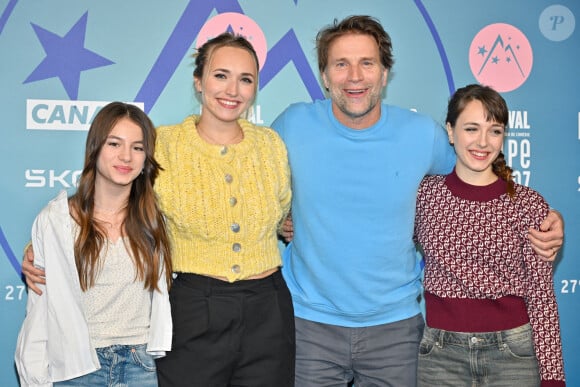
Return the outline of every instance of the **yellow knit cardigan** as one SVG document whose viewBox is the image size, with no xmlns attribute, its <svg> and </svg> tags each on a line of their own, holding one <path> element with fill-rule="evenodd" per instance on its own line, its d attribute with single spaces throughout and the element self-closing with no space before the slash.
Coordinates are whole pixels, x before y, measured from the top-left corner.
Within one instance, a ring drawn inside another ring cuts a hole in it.
<svg viewBox="0 0 580 387">
<path fill-rule="evenodd" d="M 277 237 L 277 229 L 281 221 L 288 213 L 291 199 L 290 176 L 286 149 L 280 137 L 270 128 L 260 127 L 240 118 L 238 122 L 244 133 L 244 139 L 238 144 L 224 146 L 208 144 L 199 137 L 196 127 L 199 116 L 189 116 L 180 125 L 164 126 L 157 128 L 156 158 L 163 168 L 155 183 L 155 188 L 167 221 L 172 244 L 173 271 L 225 277 L 231 282 L 244 279 L 282 265 Z"/>
</svg>

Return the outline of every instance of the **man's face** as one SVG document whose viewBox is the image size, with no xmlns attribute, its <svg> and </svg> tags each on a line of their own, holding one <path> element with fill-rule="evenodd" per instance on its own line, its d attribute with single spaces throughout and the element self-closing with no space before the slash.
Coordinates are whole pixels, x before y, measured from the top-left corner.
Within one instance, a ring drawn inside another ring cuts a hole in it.
<svg viewBox="0 0 580 387">
<path fill-rule="evenodd" d="M 342 124 L 355 129 L 362 129 L 370 127 L 379 120 L 381 112 L 380 102 L 382 89 L 386 86 L 388 70 L 381 64 L 378 45 L 372 36 L 352 33 L 336 38 L 329 47 L 328 54 L 328 63 L 322 76 L 325 87 L 329 90 L 334 115 Z"/>
</svg>

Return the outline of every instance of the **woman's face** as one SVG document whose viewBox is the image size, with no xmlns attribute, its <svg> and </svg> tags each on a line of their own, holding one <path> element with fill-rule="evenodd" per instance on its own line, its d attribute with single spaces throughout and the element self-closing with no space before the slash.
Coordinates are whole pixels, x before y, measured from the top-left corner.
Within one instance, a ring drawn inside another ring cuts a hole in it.
<svg viewBox="0 0 580 387">
<path fill-rule="evenodd" d="M 447 123 L 447 128 L 449 140 L 454 146 L 457 157 L 456 172 L 463 181 L 473 185 L 487 185 L 497 178 L 492 170 L 492 165 L 502 148 L 505 132 L 504 124 L 486 120 L 486 112 L 480 100 L 473 100 L 467 104 L 459 116 L 454 127 Z"/>
<path fill-rule="evenodd" d="M 225 46 L 212 50 L 201 79 L 195 78 L 196 91 L 201 92 L 202 110 L 202 117 L 205 122 L 213 121 L 218 124 L 235 122 L 250 106 L 253 102 L 256 94 L 258 76 L 257 71 L 257 64 L 252 54 L 243 48 Z"/>
<path fill-rule="evenodd" d="M 112 128 L 99 153 L 97 161 L 97 171 L 95 185 L 105 186 L 118 189 L 130 189 L 132 183 L 139 175 L 143 169 L 146 157 L 143 140 L 143 133 L 142 128 L 128 118 L 123 117 Z"/>
</svg>

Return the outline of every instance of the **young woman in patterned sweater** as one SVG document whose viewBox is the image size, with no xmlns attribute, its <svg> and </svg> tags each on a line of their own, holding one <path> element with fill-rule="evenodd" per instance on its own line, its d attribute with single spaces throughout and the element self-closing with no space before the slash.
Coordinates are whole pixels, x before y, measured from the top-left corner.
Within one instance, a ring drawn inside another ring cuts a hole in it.
<svg viewBox="0 0 580 387">
<path fill-rule="evenodd" d="M 446 125 L 450 143 L 454 146 L 457 156 L 455 170 L 447 176 L 429 176 L 424 179 L 418 192 L 415 227 L 415 237 L 425 254 L 425 279 L 426 326 L 420 347 L 418 376 L 419 386 L 493 386 L 565 386 L 558 313 L 554 290 L 552 264 L 537 258 L 526 235 L 529 227 L 538 227 L 549 211 L 547 202 L 534 190 L 513 182 L 511 169 L 506 164 L 501 150 L 508 122 L 508 109 L 503 98 L 490 87 L 470 85 L 458 90 L 449 101 Z"/>
</svg>

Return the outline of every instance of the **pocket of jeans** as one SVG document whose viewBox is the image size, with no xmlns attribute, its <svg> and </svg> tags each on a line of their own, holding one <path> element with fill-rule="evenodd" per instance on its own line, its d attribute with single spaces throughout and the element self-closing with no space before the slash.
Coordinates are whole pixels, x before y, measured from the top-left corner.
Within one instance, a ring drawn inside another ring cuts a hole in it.
<svg viewBox="0 0 580 387">
<path fill-rule="evenodd" d="M 530 337 L 526 339 L 514 340 L 507 341 L 503 344 L 505 351 L 511 355 L 516 358 L 523 359 L 535 358 L 535 352 L 532 338 Z"/>
<path fill-rule="evenodd" d="M 133 360 L 136 364 L 142 368 L 147 371 L 154 372 L 156 371 L 155 361 L 151 355 L 147 354 L 145 345 L 136 347 L 131 350 L 131 355 Z"/>
<path fill-rule="evenodd" d="M 423 338 L 420 343 L 419 346 L 419 356 L 429 356 L 432 352 L 435 346 L 435 343 L 431 340 Z"/>
</svg>

